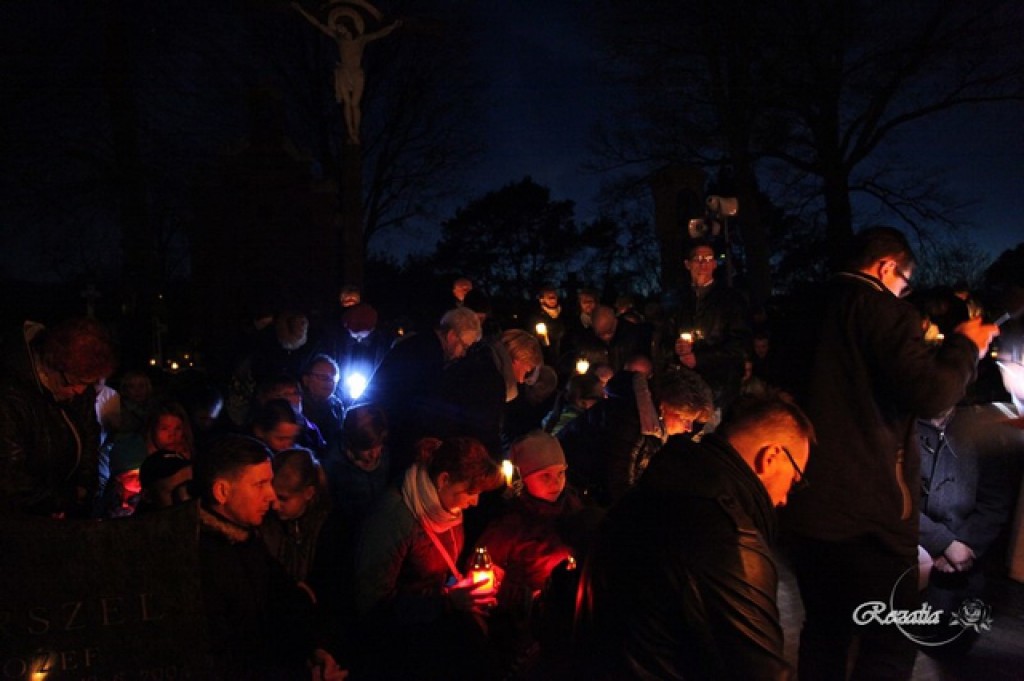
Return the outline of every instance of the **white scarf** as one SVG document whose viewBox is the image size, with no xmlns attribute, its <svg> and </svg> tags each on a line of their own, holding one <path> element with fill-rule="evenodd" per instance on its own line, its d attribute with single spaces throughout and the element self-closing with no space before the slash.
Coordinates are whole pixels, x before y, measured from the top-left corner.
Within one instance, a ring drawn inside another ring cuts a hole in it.
<svg viewBox="0 0 1024 681">
<path fill-rule="evenodd" d="M 461 512 L 450 512 L 441 504 L 435 484 L 430 478 L 425 467 L 418 463 L 413 465 L 407 470 L 402 487 L 402 493 L 403 501 L 419 522 L 435 533 L 442 533 L 462 523 L 463 518 Z"/>
</svg>

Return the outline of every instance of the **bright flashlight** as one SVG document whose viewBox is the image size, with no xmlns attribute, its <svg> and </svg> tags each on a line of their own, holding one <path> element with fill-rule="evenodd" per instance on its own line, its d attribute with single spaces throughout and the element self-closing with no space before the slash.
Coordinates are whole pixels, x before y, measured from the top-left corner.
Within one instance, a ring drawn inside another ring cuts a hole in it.
<svg viewBox="0 0 1024 681">
<path fill-rule="evenodd" d="M 356 372 L 347 375 L 344 382 L 349 396 L 353 399 L 358 399 L 366 389 L 368 382 L 367 378 L 363 374 Z"/>
</svg>

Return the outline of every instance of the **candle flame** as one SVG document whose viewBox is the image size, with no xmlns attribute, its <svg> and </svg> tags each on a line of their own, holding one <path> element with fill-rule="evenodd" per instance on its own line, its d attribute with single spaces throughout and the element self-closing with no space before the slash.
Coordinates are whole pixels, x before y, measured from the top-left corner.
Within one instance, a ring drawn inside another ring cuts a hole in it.
<svg viewBox="0 0 1024 681">
<path fill-rule="evenodd" d="M 505 481 L 506 486 L 511 487 L 515 468 L 513 464 L 510 460 L 504 460 L 501 465 L 502 471 Z"/>
<path fill-rule="evenodd" d="M 589 361 L 584 358 L 579 358 L 576 363 L 576 372 L 579 374 L 586 374 L 590 367 Z"/>
</svg>

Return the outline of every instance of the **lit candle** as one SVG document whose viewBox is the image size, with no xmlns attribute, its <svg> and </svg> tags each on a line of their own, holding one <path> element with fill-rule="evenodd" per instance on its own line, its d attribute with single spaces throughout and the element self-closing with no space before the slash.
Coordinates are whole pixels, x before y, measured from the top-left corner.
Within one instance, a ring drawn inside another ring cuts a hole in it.
<svg viewBox="0 0 1024 681">
<path fill-rule="evenodd" d="M 693 338 L 693 334 L 689 332 L 681 332 L 680 335 L 680 339 L 686 342 L 691 342 L 692 344 Z"/>
<path fill-rule="evenodd" d="M 482 594 L 494 591 L 495 574 L 488 551 L 485 547 L 478 547 L 475 552 L 470 571 L 470 582 L 477 585 L 473 592 L 476 594 Z"/>
<path fill-rule="evenodd" d="M 513 463 L 509 460 L 503 460 L 501 465 L 502 473 L 504 477 L 506 486 L 511 488 L 515 470 Z"/>
<path fill-rule="evenodd" d="M 588 360 L 584 358 L 579 358 L 576 362 L 576 372 L 579 374 L 586 374 L 590 367 L 590 364 Z"/>
<path fill-rule="evenodd" d="M 540 336 L 545 346 L 549 346 L 550 344 L 546 324 L 542 322 L 538 322 L 535 327 L 536 332 L 538 336 Z"/>
</svg>

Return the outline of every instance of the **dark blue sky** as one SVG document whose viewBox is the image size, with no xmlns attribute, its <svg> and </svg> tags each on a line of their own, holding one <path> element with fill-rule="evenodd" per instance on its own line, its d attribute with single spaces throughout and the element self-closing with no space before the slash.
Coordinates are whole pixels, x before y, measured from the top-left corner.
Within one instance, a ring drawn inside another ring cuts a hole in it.
<svg viewBox="0 0 1024 681">
<path fill-rule="evenodd" d="M 480 194 L 529 175 L 552 190 L 554 198 L 576 200 L 578 219 L 593 218 L 593 199 L 599 179 L 580 170 L 588 157 L 587 140 L 592 124 L 624 94 L 601 80 L 596 42 L 580 18 L 587 5 L 576 0 L 560 2 L 481 3 L 478 7 L 482 67 L 496 76 L 490 93 L 489 150 L 476 177 L 481 178 Z M 896 145 L 905 162 L 922 170 L 936 171 L 948 180 L 948 187 L 957 202 L 977 202 L 965 215 L 975 224 L 964 227 L 969 237 L 994 256 L 1024 241 L 1024 125 L 1024 102 L 959 110 L 936 116 L 900 134 Z"/>
</svg>

